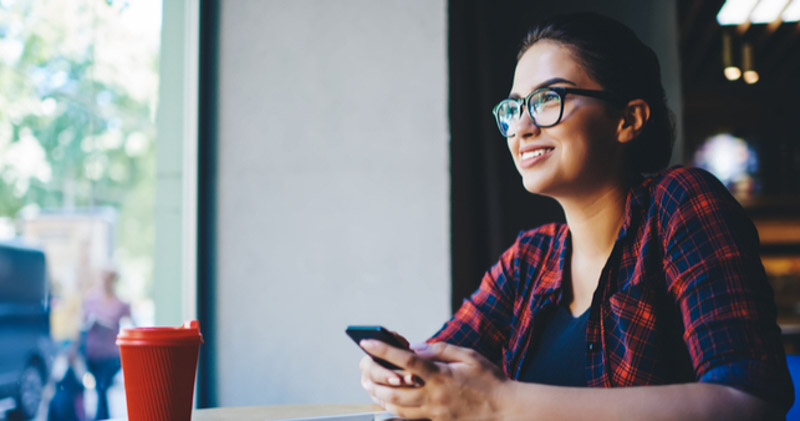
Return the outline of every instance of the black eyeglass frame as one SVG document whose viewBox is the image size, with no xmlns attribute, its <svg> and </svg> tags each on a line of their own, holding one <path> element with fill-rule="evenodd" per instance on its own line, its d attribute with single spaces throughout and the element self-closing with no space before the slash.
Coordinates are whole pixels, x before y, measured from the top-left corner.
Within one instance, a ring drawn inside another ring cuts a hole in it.
<svg viewBox="0 0 800 421">
<path fill-rule="evenodd" d="M 507 135 L 503 133 L 503 127 L 500 119 L 498 115 L 498 109 L 507 101 L 512 100 L 518 103 L 518 107 L 519 117 L 521 118 L 523 109 L 528 111 L 532 121 L 537 127 L 542 128 L 552 127 L 560 123 L 563 113 L 566 94 L 571 94 L 602 99 L 616 106 L 622 106 L 626 103 L 612 92 L 601 90 L 595 90 L 555 86 L 557 87 L 545 87 L 537 89 L 521 99 L 516 99 L 508 98 L 501 101 L 493 108 L 492 112 L 494 116 L 499 130 L 504 137 L 510 137 L 515 135 Z M 560 106 L 558 118 L 553 124 L 545 125 L 538 124 L 533 116 L 534 114 L 531 109 L 531 98 L 538 93 L 544 91 L 553 91 L 559 96 L 560 102 Z"/>
</svg>

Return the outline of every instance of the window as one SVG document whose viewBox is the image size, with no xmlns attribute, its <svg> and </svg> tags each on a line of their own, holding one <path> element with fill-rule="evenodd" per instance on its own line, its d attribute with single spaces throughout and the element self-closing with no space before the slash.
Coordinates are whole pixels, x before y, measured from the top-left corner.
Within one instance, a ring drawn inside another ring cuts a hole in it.
<svg viewBox="0 0 800 421">
<path fill-rule="evenodd" d="M 84 323 L 83 301 L 98 288 L 100 271 L 113 263 L 119 270 L 118 295 L 132 306 L 132 318 L 137 325 L 155 324 L 154 284 L 155 214 L 158 175 L 156 153 L 162 6 L 161 0 L 0 0 L 0 236 L 6 242 L 22 242 L 42 249 L 46 254 L 49 276 L 51 336 L 61 356 L 76 346 Z M 58 378 L 66 363 L 63 358 L 55 357 L 53 376 Z M 87 396 L 87 415 L 94 414 L 93 398 Z M 86 377 L 83 385 L 93 386 L 92 377 Z M 180 147 L 174 159 L 182 161 Z M 111 416 L 125 416 L 121 413 L 112 411 Z"/>
</svg>

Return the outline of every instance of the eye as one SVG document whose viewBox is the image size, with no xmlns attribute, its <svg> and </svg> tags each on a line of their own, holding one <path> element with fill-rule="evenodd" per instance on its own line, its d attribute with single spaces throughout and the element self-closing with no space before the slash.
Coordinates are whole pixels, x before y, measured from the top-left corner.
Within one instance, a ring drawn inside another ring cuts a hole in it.
<svg viewBox="0 0 800 421">
<path fill-rule="evenodd" d="M 510 119 L 517 116 L 520 108 L 518 100 L 510 99 L 506 99 L 500 103 L 497 110 L 500 117 L 504 119 Z"/>
<path fill-rule="evenodd" d="M 559 107 L 561 100 L 560 96 L 557 92 L 549 90 L 545 90 L 537 93 L 531 98 L 531 107 L 537 112 L 543 111 L 553 107 Z"/>
</svg>

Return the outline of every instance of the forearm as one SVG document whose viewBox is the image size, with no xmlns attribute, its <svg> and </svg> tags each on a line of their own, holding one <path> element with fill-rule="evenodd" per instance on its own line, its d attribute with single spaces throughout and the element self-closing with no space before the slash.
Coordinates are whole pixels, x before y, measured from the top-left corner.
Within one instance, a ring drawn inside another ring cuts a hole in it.
<svg viewBox="0 0 800 421">
<path fill-rule="evenodd" d="M 766 402 L 744 392 L 725 386 L 705 383 L 619 388 L 580 388 L 560 387 L 518 382 L 509 382 L 502 389 L 502 419 L 537 420 L 618 420 L 622 419 L 637 420 L 751 420 L 780 419 L 778 415 L 770 412 L 770 408 Z"/>
</svg>

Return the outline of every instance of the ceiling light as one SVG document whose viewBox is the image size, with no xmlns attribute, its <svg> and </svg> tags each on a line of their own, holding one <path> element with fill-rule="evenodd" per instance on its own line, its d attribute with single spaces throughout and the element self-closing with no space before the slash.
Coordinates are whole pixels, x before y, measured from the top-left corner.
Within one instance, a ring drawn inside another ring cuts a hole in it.
<svg viewBox="0 0 800 421">
<path fill-rule="evenodd" d="M 742 44 L 742 67 L 744 71 L 743 76 L 744 81 L 748 84 L 752 84 L 756 83 L 759 79 L 759 75 L 754 68 L 754 60 L 753 47 L 751 43 L 747 42 Z"/>
<path fill-rule="evenodd" d="M 727 79 L 731 81 L 737 80 L 738 79 L 742 76 L 742 72 L 741 71 L 738 67 L 734 66 L 729 66 L 724 69 L 724 74 L 726 78 Z"/>
<path fill-rule="evenodd" d="M 755 84 L 759 79 L 759 74 L 754 70 L 748 70 L 743 73 L 743 80 L 748 84 Z"/>
<path fill-rule="evenodd" d="M 761 24 L 770 23 L 778 19 L 781 15 L 781 13 L 789 2 L 788 0 L 760 0 L 752 12 L 749 17 L 750 22 L 756 24 Z"/>
<path fill-rule="evenodd" d="M 720 25 L 737 25 L 746 22 L 751 13 L 758 2 L 758 0 L 726 0 L 717 15 L 717 20 Z"/>
<path fill-rule="evenodd" d="M 784 10 L 781 17 L 784 22 L 793 22 L 800 21 L 800 0 L 793 0 Z"/>
<path fill-rule="evenodd" d="M 752 70 L 754 69 L 754 65 L 753 50 L 752 44 L 748 42 L 744 42 L 742 45 L 742 66 L 745 71 Z"/>
<path fill-rule="evenodd" d="M 733 65 L 732 54 L 732 41 L 730 31 L 722 31 L 722 53 L 723 71 L 726 78 L 731 81 L 738 80 L 741 76 L 741 71 L 738 67 Z"/>
</svg>

